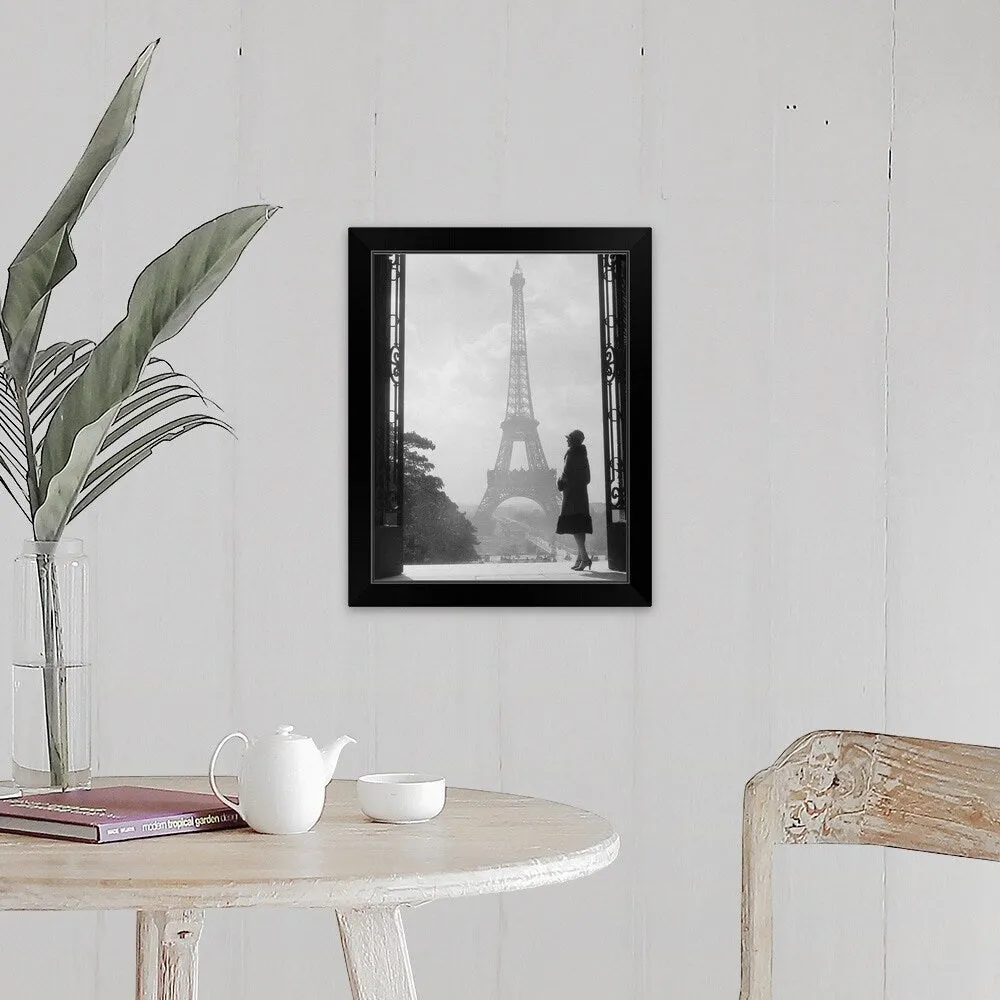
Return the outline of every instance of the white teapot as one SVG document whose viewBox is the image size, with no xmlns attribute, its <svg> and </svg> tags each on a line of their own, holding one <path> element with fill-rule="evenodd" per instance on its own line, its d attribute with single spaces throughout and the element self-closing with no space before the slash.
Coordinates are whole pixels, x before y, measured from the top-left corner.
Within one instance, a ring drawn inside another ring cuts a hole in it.
<svg viewBox="0 0 1000 1000">
<path fill-rule="evenodd" d="M 321 750 L 309 737 L 293 732 L 293 726 L 283 725 L 270 734 L 252 741 L 241 732 L 230 733 L 217 745 L 211 760 L 209 774 L 212 791 L 224 804 L 237 812 L 251 828 L 263 833 L 274 834 L 304 833 L 313 827 L 321 815 L 325 799 L 325 789 L 332 777 L 342 749 L 356 740 L 345 735 Z M 233 738 L 244 740 L 246 747 L 238 781 L 238 802 L 223 796 L 216 783 L 215 766 L 220 752 L 225 744 Z"/>
</svg>

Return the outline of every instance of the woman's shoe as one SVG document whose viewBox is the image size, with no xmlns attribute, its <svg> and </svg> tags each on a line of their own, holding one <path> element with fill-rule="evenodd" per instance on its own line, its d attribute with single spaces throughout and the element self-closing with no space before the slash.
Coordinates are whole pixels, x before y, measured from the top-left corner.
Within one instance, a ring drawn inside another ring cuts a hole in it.
<svg viewBox="0 0 1000 1000">
<path fill-rule="evenodd" d="M 582 562 L 582 558 L 578 555 L 576 562 L 571 566 L 571 570 L 575 571 L 579 569 Z"/>
<path fill-rule="evenodd" d="M 581 571 L 592 567 L 592 559 L 590 556 L 586 556 L 577 566 L 576 564 L 573 568 L 574 570 Z"/>
</svg>

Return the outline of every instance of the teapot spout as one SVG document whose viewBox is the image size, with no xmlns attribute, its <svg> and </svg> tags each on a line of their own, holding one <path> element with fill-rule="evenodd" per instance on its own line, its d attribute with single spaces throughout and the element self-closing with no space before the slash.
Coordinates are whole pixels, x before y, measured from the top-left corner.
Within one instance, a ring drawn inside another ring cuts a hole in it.
<svg viewBox="0 0 1000 1000">
<path fill-rule="evenodd" d="M 331 780 L 334 774 L 341 752 L 346 745 L 358 742 L 350 736 L 344 735 L 328 746 L 324 747 L 320 750 L 325 769 L 327 783 Z"/>
</svg>

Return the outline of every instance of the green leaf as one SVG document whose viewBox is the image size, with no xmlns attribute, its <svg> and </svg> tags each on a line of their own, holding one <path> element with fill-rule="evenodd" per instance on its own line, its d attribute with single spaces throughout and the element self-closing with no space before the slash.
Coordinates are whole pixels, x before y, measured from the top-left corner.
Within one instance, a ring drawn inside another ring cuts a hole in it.
<svg viewBox="0 0 1000 1000">
<path fill-rule="evenodd" d="M 73 342 L 59 342 L 37 353 L 31 377 L 27 387 L 27 401 L 31 430 L 32 443 L 35 454 L 39 455 L 47 424 L 66 391 L 85 366 L 95 344 L 88 340 L 78 340 Z M 16 410 L 16 401 L 14 415 L 23 440 L 23 433 L 20 429 L 20 413 Z"/>
<path fill-rule="evenodd" d="M 7 468 L 6 464 L 0 461 L 0 468 L 2 468 L 2 475 L 0 475 L 0 484 L 13 500 L 18 508 L 30 523 L 31 519 L 29 502 L 26 496 L 22 497 L 20 489 L 20 479 Z"/>
<path fill-rule="evenodd" d="M 82 481 L 114 418 L 113 407 L 90 423 L 81 427 L 74 436 L 70 453 L 61 469 L 49 480 L 45 501 L 34 514 L 34 528 L 36 540 L 53 541 L 58 540 L 78 495 Z M 43 460 L 45 451 L 43 444 Z"/>
<path fill-rule="evenodd" d="M 137 106 L 153 52 L 158 42 L 153 42 L 142 53 L 118 89 L 69 179 L 40 223 L 10 266 L 7 290 L 2 309 L 2 333 L 8 356 L 8 372 L 20 386 L 31 369 L 51 291 L 75 268 L 77 263 L 70 237 L 77 220 L 98 192 L 133 134 Z"/>
<path fill-rule="evenodd" d="M 36 354 L 31 377 L 26 391 L 29 396 L 34 393 L 51 374 L 57 368 L 67 360 L 85 349 L 92 349 L 95 345 L 93 341 L 84 339 L 71 342 L 58 342 Z"/>
<path fill-rule="evenodd" d="M 200 399 L 202 403 L 221 409 L 218 405 L 206 397 L 196 382 L 190 377 L 175 370 L 166 362 L 158 358 L 151 358 L 147 366 L 147 372 L 153 364 L 159 364 L 167 369 L 154 375 L 143 377 L 132 394 L 119 410 L 116 420 L 116 424 L 120 423 L 132 412 L 163 393 L 184 391 Z"/>
<path fill-rule="evenodd" d="M 169 388 L 156 390 L 140 401 L 140 410 L 128 419 L 123 419 L 125 406 L 121 408 L 102 448 L 102 452 L 164 410 L 195 399 L 205 402 L 204 397 L 192 390 L 173 390 Z"/>
<path fill-rule="evenodd" d="M 63 397 L 51 419 L 43 443 L 39 487 L 44 500 L 35 515 L 35 535 L 40 540 L 58 540 L 93 463 L 121 405 L 135 389 L 153 348 L 177 334 L 226 278 L 251 240 L 277 209 L 264 204 L 236 209 L 200 226 L 151 263 L 138 277 L 130 297 L 126 316 L 91 353 L 89 363 Z"/>
<path fill-rule="evenodd" d="M 53 372 L 37 393 L 29 401 L 29 412 L 33 419 L 32 426 L 32 434 L 36 450 L 41 450 L 42 438 L 38 436 L 44 433 L 47 420 L 54 412 L 72 383 L 89 362 L 90 350 L 86 350 L 63 367 Z"/>
<path fill-rule="evenodd" d="M 95 469 L 86 480 L 83 493 L 75 504 L 69 520 L 76 517 L 117 481 L 148 458 L 159 444 L 172 440 L 200 426 L 214 426 L 233 433 L 232 427 L 220 419 L 207 414 L 190 414 L 172 420 L 129 443 Z"/>
<path fill-rule="evenodd" d="M 27 484 L 27 466 L 17 404 L 10 383 L 3 379 L 0 383 L 0 483 L 24 515 L 31 521 L 30 505 Z"/>
<path fill-rule="evenodd" d="M 20 415 L 12 386 L 6 380 L 0 383 L 0 426 L 18 442 L 17 453 L 23 453 L 24 448 L 22 439 L 23 435 Z"/>
</svg>

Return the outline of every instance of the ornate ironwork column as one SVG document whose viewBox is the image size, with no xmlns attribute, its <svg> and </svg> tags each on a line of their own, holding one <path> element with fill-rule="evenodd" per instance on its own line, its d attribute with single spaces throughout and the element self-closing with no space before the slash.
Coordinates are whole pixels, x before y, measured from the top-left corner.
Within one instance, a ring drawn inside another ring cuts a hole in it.
<svg viewBox="0 0 1000 1000">
<path fill-rule="evenodd" d="M 598 254 L 598 265 L 602 367 L 602 405 L 605 466 L 604 470 L 609 569 L 627 572 L 628 564 L 628 337 L 628 253 L 623 253 Z"/>
<path fill-rule="evenodd" d="M 402 525 L 403 521 L 403 403 L 405 304 L 405 255 L 400 253 L 374 253 L 372 257 L 372 337 L 373 463 L 374 488 L 372 569 L 374 579 L 401 574 L 403 565 Z"/>
</svg>

